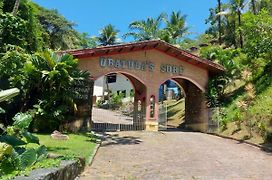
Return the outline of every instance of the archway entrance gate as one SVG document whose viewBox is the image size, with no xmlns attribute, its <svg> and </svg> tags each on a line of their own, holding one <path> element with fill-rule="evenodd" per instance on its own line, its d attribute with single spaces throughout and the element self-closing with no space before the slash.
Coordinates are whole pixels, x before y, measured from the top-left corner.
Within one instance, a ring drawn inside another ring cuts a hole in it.
<svg viewBox="0 0 272 180">
<path fill-rule="evenodd" d="M 172 79 L 180 85 L 186 94 L 185 105 L 185 124 L 187 128 L 198 131 L 207 131 L 208 125 L 208 109 L 206 105 L 205 93 L 209 77 L 224 71 L 223 67 L 215 63 L 192 54 L 160 40 L 150 40 L 152 41 L 147 41 L 100 47 L 89 49 L 75 50 L 67 51 L 67 53 L 71 54 L 79 60 L 79 66 L 82 70 L 86 70 L 90 72 L 94 80 L 104 75 L 112 73 L 119 73 L 127 77 L 133 85 L 135 90 L 135 94 L 134 103 L 136 104 L 140 101 L 145 113 L 145 119 L 143 117 L 144 129 L 148 131 L 157 131 L 159 126 L 158 119 L 159 121 L 159 86 L 167 80 Z"/>
</svg>

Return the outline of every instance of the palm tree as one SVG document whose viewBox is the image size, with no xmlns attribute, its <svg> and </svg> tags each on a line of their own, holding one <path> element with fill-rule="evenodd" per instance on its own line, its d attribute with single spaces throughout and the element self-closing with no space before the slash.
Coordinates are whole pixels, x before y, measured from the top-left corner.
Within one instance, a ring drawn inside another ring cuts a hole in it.
<svg viewBox="0 0 272 180">
<path fill-rule="evenodd" d="M 242 23 L 241 17 L 242 13 L 243 10 L 246 4 L 245 0 L 232 0 L 230 1 L 231 7 L 231 11 L 235 12 L 237 14 L 238 18 L 239 33 L 239 37 L 240 47 L 243 48 L 243 40 L 242 31 L 240 27 L 241 27 Z"/>
<path fill-rule="evenodd" d="M 219 36 L 218 40 L 220 45 L 222 44 L 222 26 L 221 21 L 221 17 L 219 14 L 218 18 L 218 28 Z M 218 4 L 218 13 L 219 13 L 222 11 L 221 4 L 222 6 L 221 0 L 217 0 Z"/>
<path fill-rule="evenodd" d="M 118 39 L 117 37 L 119 30 L 115 29 L 116 28 L 112 25 L 110 24 L 106 26 L 101 30 L 101 31 L 99 36 L 97 38 L 99 43 L 104 46 L 109 45 L 113 45 L 117 43 Z"/>
<path fill-rule="evenodd" d="M 157 18 L 147 18 L 147 20 L 135 21 L 128 25 L 131 32 L 125 34 L 124 37 L 127 38 L 128 36 L 132 36 L 135 40 L 139 41 L 155 39 L 159 39 L 160 32 L 159 28 L 163 18 L 165 16 L 164 14 L 160 14 Z"/>
<path fill-rule="evenodd" d="M 176 43 L 177 40 L 181 38 L 187 33 L 188 29 L 188 27 L 186 27 L 186 23 L 185 21 L 186 17 L 185 15 L 181 15 L 181 13 L 180 11 L 178 12 L 173 11 L 171 15 L 169 20 L 165 18 L 164 19 L 166 23 L 166 27 L 164 30 L 164 31 L 166 34 L 163 39 L 164 39 L 166 36 L 168 40 L 173 43 Z"/>
<path fill-rule="evenodd" d="M 12 13 L 14 16 L 16 15 L 19 7 L 20 1 L 21 0 L 16 0 L 14 6 Z"/>
<path fill-rule="evenodd" d="M 256 0 L 251 0 L 251 4 L 253 12 L 253 14 L 255 14 L 256 16 L 257 12 L 256 5 Z"/>
</svg>

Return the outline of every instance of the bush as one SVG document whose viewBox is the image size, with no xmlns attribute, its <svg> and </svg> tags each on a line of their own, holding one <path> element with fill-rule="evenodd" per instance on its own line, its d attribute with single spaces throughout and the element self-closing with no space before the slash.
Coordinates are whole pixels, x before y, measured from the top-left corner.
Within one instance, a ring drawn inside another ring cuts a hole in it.
<svg viewBox="0 0 272 180">
<path fill-rule="evenodd" d="M 44 146 L 39 146 L 36 148 L 26 148 L 28 143 L 32 143 L 39 144 L 39 139 L 35 136 L 27 131 L 28 128 L 32 120 L 32 116 L 28 113 L 17 113 L 14 117 L 12 126 L 6 126 L 0 125 L 3 132 L 0 137 L 0 176 L 4 176 L 4 175 L 12 173 L 15 171 L 20 171 L 25 170 L 26 167 L 31 166 L 37 162 L 43 159 L 47 156 L 46 147 Z M 12 89 L 10 90 L 2 91 L 0 94 L 0 102 L 6 101 L 18 94 L 18 89 Z"/>
<path fill-rule="evenodd" d="M 103 104 L 105 101 L 103 99 L 99 99 L 99 101 L 98 99 L 96 103 L 97 107 L 101 108 Z"/>
<path fill-rule="evenodd" d="M 14 116 L 14 112 L 22 111 L 23 112 L 33 109 L 35 110 L 34 123 L 36 129 L 47 130 L 47 132 L 57 129 L 59 129 L 59 125 L 70 116 L 75 114 L 77 105 L 78 104 L 83 101 L 76 101 L 81 94 L 76 86 L 76 82 L 83 81 L 83 86 L 88 85 L 89 73 L 78 69 L 78 61 L 70 55 L 66 54 L 60 56 L 50 50 L 48 50 L 34 54 L 28 54 L 20 48 L 16 47 L 11 47 L 0 59 L 0 81 L 7 81 L 8 87 L 6 88 L 15 87 L 21 90 L 18 98 L 18 102 L 13 102 L 9 105 L 13 108 L 7 108 L 7 115 L 8 125 L 12 124 L 11 118 Z M 0 83 L 0 90 L 4 84 Z"/>
<path fill-rule="evenodd" d="M 270 143 L 272 143 L 272 128 L 271 128 L 266 131 L 264 139 L 265 139 L 265 142 Z"/>
<path fill-rule="evenodd" d="M 118 93 L 112 93 L 114 94 L 110 94 L 109 105 L 110 108 L 113 109 L 117 109 L 121 107 L 122 105 L 122 100 L 124 96 L 122 93 L 116 94 Z"/>
</svg>

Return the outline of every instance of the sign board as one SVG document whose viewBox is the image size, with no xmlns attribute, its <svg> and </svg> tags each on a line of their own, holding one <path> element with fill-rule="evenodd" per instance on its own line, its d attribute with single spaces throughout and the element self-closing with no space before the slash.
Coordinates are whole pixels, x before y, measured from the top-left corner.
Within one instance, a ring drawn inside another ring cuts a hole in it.
<svg viewBox="0 0 272 180">
<path fill-rule="evenodd" d="M 153 72 L 155 68 L 155 64 L 153 62 L 149 61 L 128 60 L 115 59 L 102 57 L 101 57 L 99 63 L 100 63 L 100 67 L 104 68 L 109 67 L 107 68 L 123 69 L 136 70 Z M 164 73 L 168 73 L 182 75 L 184 68 L 183 70 L 183 66 L 180 66 L 168 64 L 161 64 L 160 67 L 160 72 Z"/>
</svg>

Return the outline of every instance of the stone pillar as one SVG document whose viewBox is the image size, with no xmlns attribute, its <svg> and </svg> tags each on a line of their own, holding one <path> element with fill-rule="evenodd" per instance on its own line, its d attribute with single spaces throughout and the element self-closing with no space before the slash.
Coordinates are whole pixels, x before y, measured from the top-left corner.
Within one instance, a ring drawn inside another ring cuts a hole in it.
<svg viewBox="0 0 272 180">
<path fill-rule="evenodd" d="M 189 83 L 187 87 L 187 92 L 185 100 L 185 124 L 187 128 L 196 131 L 206 132 L 208 128 L 208 109 L 207 107 L 205 93 L 201 91 L 198 87 L 191 83 Z"/>
</svg>

